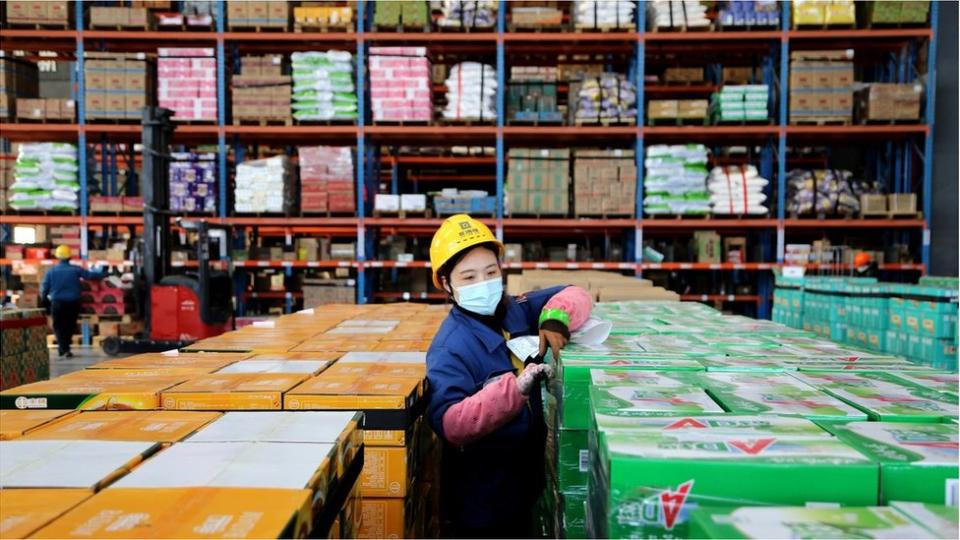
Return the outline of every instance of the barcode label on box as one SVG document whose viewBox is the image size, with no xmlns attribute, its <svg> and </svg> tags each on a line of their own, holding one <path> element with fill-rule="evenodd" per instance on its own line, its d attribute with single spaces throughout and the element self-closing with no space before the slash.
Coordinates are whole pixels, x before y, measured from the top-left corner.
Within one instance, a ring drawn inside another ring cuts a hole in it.
<svg viewBox="0 0 960 540">
<path fill-rule="evenodd" d="M 945 500 L 945 505 L 954 507 L 958 506 L 958 486 L 960 486 L 960 480 L 956 479 L 946 479 Z"/>
<path fill-rule="evenodd" d="M 579 453 L 579 472 L 585 473 L 589 471 L 589 450 L 585 449 L 581 449 Z"/>
</svg>

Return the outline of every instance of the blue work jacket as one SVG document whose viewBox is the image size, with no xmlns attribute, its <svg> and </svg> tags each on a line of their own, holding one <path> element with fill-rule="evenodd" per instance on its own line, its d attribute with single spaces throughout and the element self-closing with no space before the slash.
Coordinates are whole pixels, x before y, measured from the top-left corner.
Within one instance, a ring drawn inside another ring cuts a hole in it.
<svg viewBox="0 0 960 540">
<path fill-rule="evenodd" d="M 510 520 L 518 514 L 529 513 L 543 489 L 544 479 L 545 426 L 540 392 L 534 388 L 525 407 L 508 423 L 495 432 L 473 443 L 457 448 L 445 443 L 444 468 L 444 498 L 455 521 L 473 527 L 491 527 Z M 438 331 L 427 354 L 427 374 L 429 385 L 428 419 L 436 433 L 446 442 L 442 419 L 448 408 L 479 391 L 487 383 L 501 374 L 515 372 L 504 336 L 459 309 L 452 309 Z M 517 298 L 507 296 L 503 326 L 511 338 L 538 334 L 540 313 L 549 299 L 565 287 L 555 287 L 536 291 Z"/>
<path fill-rule="evenodd" d="M 41 300 L 49 295 L 52 302 L 76 302 L 80 300 L 82 290 L 80 280 L 99 280 L 106 276 L 103 272 L 88 271 L 78 266 L 70 264 L 68 260 L 63 260 L 48 270 L 43 279 L 41 287 Z"/>
</svg>

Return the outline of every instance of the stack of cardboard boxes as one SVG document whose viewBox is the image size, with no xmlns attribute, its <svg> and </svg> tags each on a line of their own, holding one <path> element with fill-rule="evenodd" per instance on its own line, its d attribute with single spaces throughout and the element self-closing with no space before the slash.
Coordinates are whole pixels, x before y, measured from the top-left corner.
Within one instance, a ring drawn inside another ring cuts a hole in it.
<svg viewBox="0 0 960 540">
<path fill-rule="evenodd" d="M 7 211 L 7 191 L 14 181 L 14 174 L 15 154 L 0 154 L 0 211 Z"/>
<path fill-rule="evenodd" d="M 92 6 L 89 10 L 90 28 L 121 29 L 153 30 L 156 26 L 156 16 L 145 7 L 114 7 Z"/>
<path fill-rule="evenodd" d="M 853 50 L 795 51 L 791 52 L 790 85 L 790 123 L 796 123 L 806 121 L 828 121 L 851 122 L 853 112 L 853 89 L 854 83 Z"/>
<path fill-rule="evenodd" d="M 152 102 L 151 96 L 153 87 L 148 64 L 144 53 L 108 53 L 86 52 L 85 57 L 85 65 L 84 69 L 85 85 L 86 115 L 87 119 L 140 119 L 143 114 L 142 110 Z"/>
<path fill-rule="evenodd" d="M 241 58 L 241 74 L 232 76 L 232 115 L 234 122 L 269 120 L 291 122 L 291 78 L 283 74 L 283 55 L 265 55 L 263 56 L 245 56 Z"/>
<path fill-rule="evenodd" d="M 17 116 L 17 103 L 20 98 L 35 98 L 38 94 L 38 72 L 35 64 L 25 60 L 9 57 L 0 52 L 0 119 L 9 120 Z"/>
<path fill-rule="evenodd" d="M 46 347 L 47 320 L 43 311 L 38 309 L 2 309 L 0 313 L 0 332 L 3 344 L 0 360 L 0 391 L 40 380 L 49 378 L 49 354 Z"/>
<path fill-rule="evenodd" d="M 301 194 L 300 206 L 303 212 L 318 213 L 352 213 L 356 210 L 353 152 L 352 147 L 337 147 L 323 146 L 305 147 L 298 147 Z"/>
<path fill-rule="evenodd" d="M 900 1 L 890 0 L 881 2 L 867 2 L 857 4 L 863 13 L 861 20 L 870 25 L 886 25 L 909 24 L 921 25 L 927 22 L 930 5 L 929 1 Z"/>
<path fill-rule="evenodd" d="M 75 101 L 70 99 L 46 98 L 47 99 L 24 98 L 16 98 L 16 114 L 17 120 L 51 121 L 56 122 L 60 121 L 69 123 L 76 121 L 76 112 Z"/>
<path fill-rule="evenodd" d="M 216 211 L 216 166 L 215 155 L 210 153 L 198 154 L 190 152 L 175 152 L 172 156 L 169 167 L 170 179 L 170 210 L 174 212 L 195 213 L 212 213 Z"/>
<path fill-rule="evenodd" d="M 666 83 L 679 83 L 683 84 L 696 83 L 700 83 L 704 81 L 704 69 L 700 67 L 671 67 L 664 70 L 663 81 Z"/>
<path fill-rule="evenodd" d="M 922 84 L 871 83 L 858 93 L 858 103 L 861 121 L 885 121 L 908 120 L 919 120 L 921 107 L 921 96 L 923 92 Z"/>
<path fill-rule="evenodd" d="M 682 99 L 680 100 L 650 100 L 648 104 L 648 117 L 652 124 L 655 120 L 699 120 L 706 121 L 708 110 L 708 101 L 704 99 Z"/>
<path fill-rule="evenodd" d="M 413 29 L 422 30 L 426 27 L 429 28 L 429 5 L 417 0 L 390 0 L 375 2 L 373 25 L 377 28 L 383 28 L 394 30 L 399 26 Z"/>
<path fill-rule="evenodd" d="M 157 66 L 158 82 L 158 106 L 174 110 L 174 121 L 217 121 L 216 61 L 213 48 L 159 48 Z"/>
<path fill-rule="evenodd" d="M 508 294 L 519 295 L 529 291 L 552 287 L 560 283 L 579 286 L 591 293 L 595 300 L 602 302 L 608 302 L 628 300 L 662 300 L 679 301 L 679 294 L 652 285 L 651 281 L 622 275 L 618 273 L 599 271 L 574 271 L 527 270 L 520 274 L 512 274 L 508 276 L 507 286 Z"/>
<path fill-rule="evenodd" d="M 830 26 L 851 26 L 856 24 L 856 9 L 854 0 L 799 0 L 791 3 L 792 14 L 791 18 L 794 28 L 805 26 L 815 27 Z"/>
<path fill-rule="evenodd" d="M 6 2 L 6 9 L 7 23 L 14 26 L 39 26 L 60 28 L 64 29 L 69 27 L 73 19 L 74 3 L 63 0 L 39 0 L 33 1 L 11 0 Z"/>
<path fill-rule="evenodd" d="M 83 293 L 81 295 L 81 313 L 92 314 L 100 316 L 122 316 L 130 313 L 134 310 L 132 290 L 121 286 L 118 280 L 103 280 L 99 281 L 85 281 Z"/>
<path fill-rule="evenodd" d="M 231 29 L 258 29 L 265 28 L 285 30 L 289 28 L 289 9 L 288 2 L 235 0 L 226 1 L 227 17 L 227 26 Z"/>
<path fill-rule="evenodd" d="M 574 203 L 576 216 L 635 216 L 637 173 L 634 150 L 587 150 L 579 149 L 574 151 Z"/>
<path fill-rule="evenodd" d="M 294 30 L 298 32 L 308 30 L 347 29 L 353 24 L 353 7 L 347 6 L 314 6 L 298 6 L 293 8 Z M 265 2 L 269 4 L 274 2 Z"/>
<path fill-rule="evenodd" d="M 374 121 L 431 121 L 433 116 L 430 65 L 425 47 L 371 47 L 370 52 L 370 94 Z"/>
<path fill-rule="evenodd" d="M 529 214 L 540 215 L 567 215 L 569 208 L 569 171 L 570 149 L 530 149 L 514 148 L 509 150 L 509 161 L 507 195 L 507 209 L 511 215 Z"/>
</svg>

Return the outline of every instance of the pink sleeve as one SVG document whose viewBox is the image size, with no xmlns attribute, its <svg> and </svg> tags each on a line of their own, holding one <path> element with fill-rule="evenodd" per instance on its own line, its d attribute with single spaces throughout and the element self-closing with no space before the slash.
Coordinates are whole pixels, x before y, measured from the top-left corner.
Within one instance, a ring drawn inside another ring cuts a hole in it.
<svg viewBox="0 0 960 540">
<path fill-rule="evenodd" d="M 551 298 L 547 303 L 544 309 L 561 309 L 569 315 L 570 319 L 569 331 L 573 332 L 580 328 L 587 320 L 591 314 L 593 306 L 593 296 L 588 292 L 582 288 L 575 286 L 568 286 Z"/>
<path fill-rule="evenodd" d="M 522 408 L 526 402 L 526 398 L 520 392 L 517 386 L 516 377 L 510 374 L 505 374 L 473 395 L 448 408 L 443 417 L 443 427 L 445 438 L 453 445 L 460 446 L 473 442 L 495 431 L 510 421 Z"/>
</svg>

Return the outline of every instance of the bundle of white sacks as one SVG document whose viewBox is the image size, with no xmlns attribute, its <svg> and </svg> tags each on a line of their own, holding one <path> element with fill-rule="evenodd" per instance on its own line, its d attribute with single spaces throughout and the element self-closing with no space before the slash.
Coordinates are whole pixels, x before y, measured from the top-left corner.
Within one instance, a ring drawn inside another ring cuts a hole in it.
<svg viewBox="0 0 960 540">
<path fill-rule="evenodd" d="M 708 188 L 714 214 L 725 214 L 729 215 L 742 214 L 756 215 L 769 213 L 766 204 L 767 197 L 763 190 L 769 184 L 769 180 L 760 176 L 756 168 L 752 165 L 744 166 L 730 166 L 713 168 L 708 178 Z"/>
</svg>

